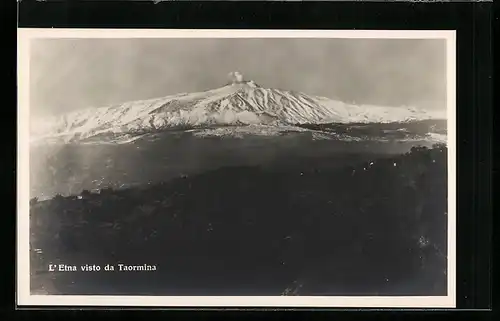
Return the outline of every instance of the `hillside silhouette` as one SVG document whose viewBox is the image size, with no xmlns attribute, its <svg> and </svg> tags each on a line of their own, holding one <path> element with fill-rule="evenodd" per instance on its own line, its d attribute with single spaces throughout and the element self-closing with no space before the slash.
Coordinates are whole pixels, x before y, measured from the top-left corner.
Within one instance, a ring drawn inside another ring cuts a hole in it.
<svg viewBox="0 0 500 321">
<path fill-rule="evenodd" d="M 304 163 L 272 169 L 258 166 L 225 167 L 192 176 L 184 175 L 167 182 L 119 190 L 104 189 L 97 193 L 85 191 L 78 195 L 64 197 L 59 195 L 47 201 L 32 199 L 30 212 L 32 291 L 39 291 L 44 283 L 45 291 L 56 294 L 217 295 L 446 295 L 447 234 L 447 149 L 444 145 L 436 145 L 432 148 L 416 147 L 406 154 L 377 159 L 340 168 L 331 167 L 331 159 L 323 157 L 305 159 Z M 150 272 L 47 272 L 48 263 L 83 264 L 100 264 L 155 265 L 158 270 Z"/>
</svg>

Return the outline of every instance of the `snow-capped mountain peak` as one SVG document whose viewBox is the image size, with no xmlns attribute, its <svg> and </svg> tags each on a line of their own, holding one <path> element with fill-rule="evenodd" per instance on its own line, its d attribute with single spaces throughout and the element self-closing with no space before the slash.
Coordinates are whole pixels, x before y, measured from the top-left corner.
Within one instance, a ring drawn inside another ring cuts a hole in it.
<svg viewBox="0 0 500 321">
<path fill-rule="evenodd" d="M 285 126 L 300 124 L 339 123 L 399 122 L 437 118 L 446 119 L 443 112 L 433 112 L 412 108 L 405 108 L 353 105 L 323 97 L 312 96 L 303 93 L 262 87 L 251 80 L 245 80 L 240 72 L 232 72 L 228 74 L 229 83 L 222 87 L 202 92 L 177 94 L 155 99 L 129 102 L 107 107 L 86 109 L 56 117 L 34 120 L 31 125 L 31 133 L 34 140 L 58 137 L 68 140 L 76 140 L 106 134 L 140 134 L 159 131 L 178 126 L 187 127 L 227 125 L 262 125 Z"/>
</svg>

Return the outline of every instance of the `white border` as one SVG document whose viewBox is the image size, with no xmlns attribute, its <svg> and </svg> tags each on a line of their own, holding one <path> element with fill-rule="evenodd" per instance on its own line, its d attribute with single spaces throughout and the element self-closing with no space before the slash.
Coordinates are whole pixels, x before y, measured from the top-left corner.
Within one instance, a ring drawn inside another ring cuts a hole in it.
<svg viewBox="0 0 500 321">
<path fill-rule="evenodd" d="M 17 205 L 18 211 L 17 250 L 17 305 L 90 306 L 129 306 L 172 307 L 305 307 L 380 308 L 456 308 L 456 162 L 456 100 L 456 34 L 454 30 L 441 31 L 351 30 L 334 31 L 316 30 L 192 30 L 96 29 L 31 29 L 19 28 L 18 33 L 18 136 Z M 291 296 L 249 297 L 239 296 L 211 297 L 195 296 L 191 297 L 155 296 L 82 296 L 60 295 L 30 295 L 29 248 L 29 82 L 29 64 L 30 40 L 34 38 L 334 38 L 409 39 L 445 39 L 447 43 L 447 105 L 448 127 L 448 283 L 448 296 L 436 297 L 314 297 Z"/>
</svg>

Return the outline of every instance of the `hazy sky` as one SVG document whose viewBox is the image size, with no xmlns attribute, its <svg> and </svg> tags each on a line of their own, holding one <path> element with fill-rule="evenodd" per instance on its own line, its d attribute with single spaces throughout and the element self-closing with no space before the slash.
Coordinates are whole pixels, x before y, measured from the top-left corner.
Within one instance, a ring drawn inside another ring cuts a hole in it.
<svg viewBox="0 0 500 321">
<path fill-rule="evenodd" d="M 99 107 L 127 101 L 159 97 L 182 92 L 193 92 L 216 88 L 226 84 L 228 72 L 240 71 L 247 80 L 253 80 L 261 86 L 300 91 L 310 94 L 325 96 L 350 102 L 396 106 L 407 105 L 420 105 L 427 108 L 446 108 L 446 45 L 444 40 L 384 40 L 362 39 L 98 39 L 47 39 L 32 41 L 31 47 L 30 94 L 31 114 L 38 115 L 58 114 L 88 107 Z"/>
</svg>

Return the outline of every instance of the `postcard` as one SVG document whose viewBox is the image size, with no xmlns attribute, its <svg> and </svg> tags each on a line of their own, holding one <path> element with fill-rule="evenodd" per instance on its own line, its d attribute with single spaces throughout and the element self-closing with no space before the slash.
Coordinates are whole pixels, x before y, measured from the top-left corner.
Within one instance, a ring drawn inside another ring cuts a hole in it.
<svg viewBox="0 0 500 321">
<path fill-rule="evenodd" d="M 456 285 L 456 173 L 455 126 L 456 55 L 454 31 L 361 30 L 236 30 L 22 29 L 18 29 L 18 215 L 17 297 L 19 305 L 81 306 L 258 307 L 432 308 L 455 307 Z"/>
</svg>

